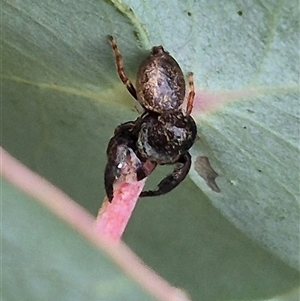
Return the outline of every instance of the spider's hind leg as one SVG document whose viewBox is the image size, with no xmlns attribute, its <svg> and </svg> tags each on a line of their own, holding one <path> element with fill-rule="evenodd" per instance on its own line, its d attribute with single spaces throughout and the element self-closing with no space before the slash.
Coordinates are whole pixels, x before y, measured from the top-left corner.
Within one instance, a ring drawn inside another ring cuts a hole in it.
<svg viewBox="0 0 300 301">
<path fill-rule="evenodd" d="M 193 105 L 195 94 L 194 82 L 193 78 L 193 74 L 194 73 L 190 72 L 188 78 L 189 83 L 190 91 L 188 95 L 186 111 L 187 115 L 190 115 L 192 111 L 193 107 Z"/>
<path fill-rule="evenodd" d="M 110 44 L 113 50 L 115 58 L 117 70 L 119 77 L 123 83 L 127 88 L 131 95 L 136 99 L 137 99 L 137 96 L 136 91 L 132 83 L 128 77 L 124 69 L 124 66 L 122 56 L 119 50 L 115 40 L 112 36 L 108 36 Z"/>
</svg>

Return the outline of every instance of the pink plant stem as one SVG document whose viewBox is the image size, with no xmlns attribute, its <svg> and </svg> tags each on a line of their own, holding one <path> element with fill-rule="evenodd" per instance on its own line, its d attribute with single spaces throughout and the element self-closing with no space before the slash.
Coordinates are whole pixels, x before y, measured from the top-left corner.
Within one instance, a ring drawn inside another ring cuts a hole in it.
<svg viewBox="0 0 300 301">
<path fill-rule="evenodd" d="M 96 233 L 100 236 L 106 239 L 112 243 L 118 243 L 121 239 L 123 233 L 128 222 L 135 207 L 140 194 L 145 184 L 146 179 L 136 182 L 115 184 L 114 197 L 110 203 L 106 197 L 99 211 L 96 219 L 95 224 Z"/>
<path fill-rule="evenodd" d="M 44 206 L 76 230 L 83 236 L 99 248 L 99 252 L 105 252 L 112 261 L 122 270 L 135 280 L 138 285 L 158 300 L 165 301 L 191 301 L 182 290 L 172 286 L 154 272 L 151 268 L 146 266 L 130 249 L 121 242 L 116 247 L 100 236 L 105 233 L 109 235 L 109 231 L 103 231 L 109 223 L 105 223 L 105 227 L 100 230 L 100 234 L 96 233 L 95 222 L 93 216 L 72 200 L 67 195 L 51 184 L 46 180 L 33 172 L 9 154 L 0 145 L 0 174 L 3 179 L 13 185 L 18 189 L 31 196 L 39 203 Z M 135 185 L 134 183 L 124 185 L 125 191 L 119 190 L 116 186 L 116 197 L 120 194 L 128 194 L 137 188 L 126 188 L 126 186 Z M 137 182 L 137 186 L 143 186 L 145 180 Z M 136 194 L 135 203 L 142 188 L 140 187 Z M 96 226 L 98 228 L 98 219 L 97 217 Z M 102 216 L 101 209 L 98 216 Z M 112 200 L 112 206 L 116 198 Z M 134 209 L 134 204 L 131 211 Z M 3 200 L 4 202 L 10 200 Z"/>
</svg>

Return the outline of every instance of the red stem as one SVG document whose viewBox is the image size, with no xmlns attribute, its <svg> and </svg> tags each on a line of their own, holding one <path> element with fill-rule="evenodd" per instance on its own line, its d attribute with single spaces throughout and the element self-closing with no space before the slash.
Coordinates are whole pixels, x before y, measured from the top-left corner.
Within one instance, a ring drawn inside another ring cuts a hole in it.
<svg viewBox="0 0 300 301">
<path fill-rule="evenodd" d="M 145 184 L 146 179 L 137 182 L 127 183 L 122 183 L 115 185 L 114 193 L 114 197 L 111 203 L 105 198 L 99 212 L 95 222 L 95 226 L 96 232 L 100 236 L 114 243 L 118 243 L 120 240 L 127 224 L 135 207 L 140 194 Z"/>
</svg>

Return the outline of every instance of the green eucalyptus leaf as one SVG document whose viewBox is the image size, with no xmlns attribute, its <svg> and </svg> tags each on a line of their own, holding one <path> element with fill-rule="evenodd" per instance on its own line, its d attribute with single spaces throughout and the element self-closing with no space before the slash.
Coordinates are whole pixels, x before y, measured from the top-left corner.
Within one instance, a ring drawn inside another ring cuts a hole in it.
<svg viewBox="0 0 300 301">
<path fill-rule="evenodd" d="M 2 300 L 100 300 L 112 301 L 117 300 L 156 300 L 145 292 L 140 286 L 121 270 L 105 252 L 101 252 L 84 238 L 30 197 L 19 191 L 9 183 L 3 180 L 2 185 L 3 210 L 5 215 L 2 221 L 3 236 L 1 237 L 2 245 L 2 266 L 3 277 L 1 294 Z"/>
<path fill-rule="evenodd" d="M 193 166 L 189 176 L 176 190 L 160 198 L 142 199 L 137 206 L 124 238 L 131 248 L 148 264 L 173 284 L 187 290 L 194 300 L 218 300 L 267 299 L 294 291 L 299 282 L 299 36 L 298 4 L 296 0 L 243 2 L 239 1 L 185 1 L 165 2 L 77 0 L 15 1 L 1 0 L 1 19 L 2 146 L 32 169 L 42 175 L 96 215 L 104 195 L 103 174 L 106 158 L 106 146 L 117 124 L 137 118 L 136 104 L 117 77 L 113 55 L 107 39 L 108 33 L 115 37 L 124 58 L 125 67 L 133 82 L 137 68 L 152 46 L 162 44 L 176 59 L 185 73 L 194 71 L 196 94 L 193 116 L 197 122 L 199 138 L 191 152 L 195 161 L 198 156 L 207 156 L 212 167 L 219 175 L 216 180 L 221 192 L 217 193 L 211 190 Z M 161 166 L 149 178 L 148 188 L 154 188 L 170 169 Z M 33 215 L 32 219 L 44 223 L 43 219 Z M 13 213 L 7 221 L 13 226 Z M 17 245 L 27 251 L 28 246 Z"/>
</svg>

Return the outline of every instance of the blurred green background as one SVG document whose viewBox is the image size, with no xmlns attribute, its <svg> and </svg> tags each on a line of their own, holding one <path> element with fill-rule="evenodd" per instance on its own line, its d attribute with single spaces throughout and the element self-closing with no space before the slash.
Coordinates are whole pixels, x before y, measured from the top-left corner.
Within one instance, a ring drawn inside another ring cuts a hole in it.
<svg viewBox="0 0 300 301">
<path fill-rule="evenodd" d="M 133 1 L 35 1 L 1 1 L 1 68 L 2 146 L 14 156 L 68 194 L 72 198 L 95 215 L 104 197 L 103 174 L 106 158 L 105 149 L 116 126 L 122 122 L 135 119 L 138 115 L 135 102 L 117 77 L 112 52 L 107 40 L 107 34 L 114 34 L 123 55 L 126 69 L 134 82 L 138 65 L 146 56 L 152 46 L 161 44 L 177 59 L 185 74 L 194 71 L 197 96 L 193 115 L 197 123 L 200 138 L 192 150 L 193 158 L 205 154 L 219 175 L 217 181 L 222 193 L 212 192 L 193 168 L 188 179 L 172 192 L 159 198 L 143 199 L 139 202 L 124 236 L 125 242 L 151 267 L 174 285 L 185 289 L 194 300 L 247 300 L 266 299 L 276 296 L 287 301 L 299 285 L 299 114 L 298 106 L 299 93 L 299 33 L 298 1 L 294 0 L 277 2 L 243 1 L 196 1 L 155 2 Z M 15 215 L 22 202 L 29 201 L 9 186 L 4 186 L 4 195 L 19 201 L 7 203 L 4 196 L 4 209 L 8 206 L 11 213 L 6 215 L 3 230 L 6 246 L 3 260 L 16 246 L 21 253 L 32 245 L 32 240 L 19 240 L 20 236 L 30 237 L 32 230 L 14 231 Z M 162 166 L 152 174 L 147 185 L 153 189 L 170 169 Z M 67 271 L 77 262 L 69 260 L 67 251 L 61 250 Z M 39 212 L 30 218 L 43 225 L 45 212 Z M 205 103 L 216 102 L 215 111 L 205 110 Z M 13 275 L 18 269 L 18 260 L 11 260 L 17 266 L 6 275 Z M 115 300 L 113 289 L 104 300 Z M 59 238 L 61 230 L 46 228 L 54 231 Z M 14 236 L 16 244 L 9 244 Z M 11 279 L 7 285 L 15 285 Z M 29 281 L 24 274 L 23 281 Z"/>
</svg>

